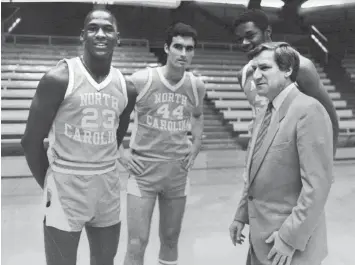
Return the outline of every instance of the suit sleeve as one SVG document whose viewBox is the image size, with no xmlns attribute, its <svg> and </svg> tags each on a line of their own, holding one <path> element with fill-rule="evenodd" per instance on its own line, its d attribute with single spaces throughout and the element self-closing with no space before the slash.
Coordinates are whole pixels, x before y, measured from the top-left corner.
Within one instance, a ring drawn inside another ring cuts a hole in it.
<svg viewBox="0 0 355 265">
<path fill-rule="evenodd" d="M 249 183 L 245 182 L 242 194 L 242 196 L 238 205 L 238 207 L 236 213 L 234 217 L 234 220 L 239 221 L 245 224 L 249 224 L 248 207 L 248 184 Z"/>
<path fill-rule="evenodd" d="M 325 204 L 332 184 L 333 154 L 331 121 L 324 108 L 318 102 L 314 102 L 304 113 L 297 124 L 297 145 L 300 167 L 302 187 L 296 206 L 292 210 L 292 212 L 284 222 L 279 231 L 280 238 L 294 248 L 304 252 L 307 243 L 318 223 L 320 217 L 323 213 Z"/>
</svg>

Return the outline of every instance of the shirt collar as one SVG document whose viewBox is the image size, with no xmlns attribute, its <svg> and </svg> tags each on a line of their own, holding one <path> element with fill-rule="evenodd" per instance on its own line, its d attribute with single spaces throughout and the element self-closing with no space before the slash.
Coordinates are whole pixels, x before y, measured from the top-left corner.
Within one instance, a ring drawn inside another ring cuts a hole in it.
<svg viewBox="0 0 355 265">
<path fill-rule="evenodd" d="M 282 104 L 286 98 L 287 96 L 295 85 L 295 83 L 292 83 L 289 85 L 284 89 L 276 96 L 272 102 L 273 106 L 276 111 L 278 111 Z"/>
</svg>

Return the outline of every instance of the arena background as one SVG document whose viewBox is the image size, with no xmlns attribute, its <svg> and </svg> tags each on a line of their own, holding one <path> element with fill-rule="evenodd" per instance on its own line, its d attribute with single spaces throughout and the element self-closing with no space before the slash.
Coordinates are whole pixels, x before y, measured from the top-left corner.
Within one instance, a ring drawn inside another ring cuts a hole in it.
<svg viewBox="0 0 355 265">
<path fill-rule="evenodd" d="M 339 117 L 340 131 L 337 155 L 335 159 L 335 180 L 327 207 L 329 226 L 329 255 L 324 265 L 355 265 L 355 259 L 350 249 L 355 239 L 354 205 L 355 191 L 355 1 L 333 1 L 295 0 L 273 1 L 259 0 L 207 1 L 115 1 L 94 3 L 104 5 L 117 17 L 122 40 L 114 55 L 113 64 L 127 75 L 149 65 L 165 64 L 163 49 L 165 30 L 172 23 L 180 21 L 193 25 L 198 31 L 198 48 L 190 70 L 203 77 L 207 89 L 205 104 L 205 127 L 202 152 L 198 157 L 191 175 L 192 189 L 181 239 L 181 264 L 243 264 L 248 246 L 234 247 L 229 240 L 228 227 L 235 210 L 242 187 L 241 173 L 248 139 L 247 126 L 251 118 L 251 109 L 237 81 L 235 74 L 247 61 L 246 56 L 236 49 L 231 28 L 235 18 L 247 8 L 262 8 L 268 15 L 273 25 L 273 40 L 283 40 L 289 42 L 307 57 L 314 61 L 323 83 L 334 103 Z M 2 264 L 44 264 L 41 219 L 41 191 L 31 175 L 24 158 L 20 142 L 26 123 L 30 103 L 40 78 L 63 57 L 73 57 L 81 50 L 79 36 L 85 16 L 93 7 L 93 2 L 86 1 L 66 2 L 31 2 L 1 1 L 2 34 L 1 53 L 1 116 L 2 256 Z M 157 225 L 157 213 L 155 213 L 151 241 L 145 259 L 155 265 L 158 248 Z M 88 264 L 88 245 L 83 239 L 78 256 L 79 264 Z M 122 264 L 127 235 L 123 232 L 116 264 Z M 122 187 L 122 204 L 125 208 L 125 183 L 127 175 L 121 167 Z M 123 143 L 127 147 L 133 122 Z M 122 219 L 126 215 L 123 208 Z"/>
</svg>

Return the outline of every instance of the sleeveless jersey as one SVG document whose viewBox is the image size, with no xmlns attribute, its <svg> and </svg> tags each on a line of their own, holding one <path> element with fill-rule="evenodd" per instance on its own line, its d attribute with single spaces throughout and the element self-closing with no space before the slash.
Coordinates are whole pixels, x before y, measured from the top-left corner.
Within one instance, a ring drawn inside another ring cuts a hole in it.
<svg viewBox="0 0 355 265">
<path fill-rule="evenodd" d="M 268 100 L 266 97 L 256 94 L 254 102 L 254 105 L 251 105 L 252 111 L 252 120 L 249 125 L 249 131 L 251 134 L 253 126 L 257 114 L 264 106 L 268 104 Z M 250 62 L 246 65 L 244 67 L 242 71 L 242 80 L 241 82 L 243 88 L 246 84 L 246 83 L 248 76 L 247 77 L 248 68 L 251 67 L 251 62 L 253 61 L 248 61 Z M 256 86 L 253 80 L 250 81 L 250 87 L 251 85 L 250 91 L 252 91 L 256 89 Z"/>
<path fill-rule="evenodd" d="M 110 72 L 104 81 L 97 83 L 88 72 L 81 61 L 79 57 L 70 59 L 64 59 L 68 66 L 69 74 L 69 81 L 65 97 L 58 110 L 48 137 L 49 141 L 48 155 L 50 166 L 53 170 L 62 173 L 80 175 L 86 175 L 103 174 L 116 168 L 116 161 L 118 157 L 118 150 L 116 138 L 116 132 L 118 127 L 120 115 L 128 103 L 126 85 L 124 78 L 120 71 L 111 66 Z"/>
<path fill-rule="evenodd" d="M 191 117 L 194 108 L 199 105 L 196 84 L 196 77 L 192 73 L 186 72 L 181 80 L 174 86 L 170 84 L 163 75 L 160 68 L 148 68 L 148 82 L 138 95 L 135 110 L 134 127 L 131 138 L 130 147 L 134 154 L 138 155 L 141 160 L 158 161 L 179 160 L 184 158 L 190 152 L 191 144 L 187 134 L 191 129 Z"/>
</svg>

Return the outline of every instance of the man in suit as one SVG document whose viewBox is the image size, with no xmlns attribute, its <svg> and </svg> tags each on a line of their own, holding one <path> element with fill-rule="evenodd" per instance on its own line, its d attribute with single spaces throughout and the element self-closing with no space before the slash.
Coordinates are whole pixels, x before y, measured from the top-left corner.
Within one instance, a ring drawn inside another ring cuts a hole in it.
<svg viewBox="0 0 355 265">
<path fill-rule="evenodd" d="M 271 42 L 262 44 L 255 49 L 252 55 L 253 78 L 259 95 L 267 97 L 270 103 L 261 110 L 257 116 L 247 157 L 245 186 L 233 221 L 230 227 L 230 235 L 234 244 L 243 242 L 244 238 L 242 231 L 247 223 L 250 229 L 249 237 L 250 245 L 247 264 L 254 265 L 319 265 L 327 254 L 326 226 L 324 208 L 332 182 L 333 151 L 332 138 L 332 123 L 324 107 L 317 100 L 300 92 L 295 82 L 300 63 L 298 52 L 286 43 L 276 43 Z"/>
</svg>

